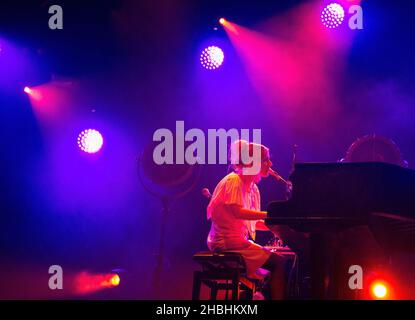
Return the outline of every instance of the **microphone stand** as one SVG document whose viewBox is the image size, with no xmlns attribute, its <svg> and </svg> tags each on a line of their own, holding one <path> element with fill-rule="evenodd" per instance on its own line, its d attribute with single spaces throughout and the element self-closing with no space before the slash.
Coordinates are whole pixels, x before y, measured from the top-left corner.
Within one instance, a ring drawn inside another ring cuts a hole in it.
<svg viewBox="0 0 415 320">
<path fill-rule="evenodd" d="M 144 177 L 141 166 L 143 155 L 140 155 L 137 160 L 138 164 L 138 176 L 141 183 L 145 190 L 151 195 L 160 200 L 162 205 L 160 229 L 160 235 L 158 251 L 156 255 L 156 265 L 154 269 L 152 281 L 154 298 L 161 299 L 162 287 L 161 285 L 162 281 L 163 267 L 165 259 L 165 238 L 167 221 L 171 211 L 171 206 L 172 202 L 185 196 L 196 186 L 201 174 L 201 167 L 196 165 L 196 171 L 193 176 L 190 185 L 182 191 L 175 194 L 164 194 L 153 191 L 147 184 Z"/>
</svg>

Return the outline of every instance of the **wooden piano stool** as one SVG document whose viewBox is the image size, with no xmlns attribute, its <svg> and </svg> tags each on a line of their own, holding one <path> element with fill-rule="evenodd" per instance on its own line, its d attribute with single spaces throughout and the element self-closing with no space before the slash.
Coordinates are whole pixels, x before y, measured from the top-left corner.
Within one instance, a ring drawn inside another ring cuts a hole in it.
<svg viewBox="0 0 415 320">
<path fill-rule="evenodd" d="M 203 270 L 194 271 L 193 278 L 193 283 L 192 300 L 199 300 L 200 298 L 201 285 L 204 284 L 210 289 L 210 300 L 216 300 L 217 298 L 218 291 L 222 290 L 226 290 L 225 299 L 228 299 L 228 292 L 231 291 L 231 300 L 240 300 L 240 290 L 246 290 L 253 295 L 256 291 L 260 281 L 247 278 L 245 264 L 243 258 L 240 254 L 228 252 L 226 253 L 213 253 L 208 251 L 206 252 L 198 252 L 193 256 L 193 260 L 200 264 Z"/>
</svg>

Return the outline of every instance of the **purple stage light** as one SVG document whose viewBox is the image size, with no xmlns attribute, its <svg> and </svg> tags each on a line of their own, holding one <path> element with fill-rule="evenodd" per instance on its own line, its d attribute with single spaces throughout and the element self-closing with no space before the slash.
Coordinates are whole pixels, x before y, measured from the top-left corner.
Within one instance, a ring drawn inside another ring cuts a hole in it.
<svg viewBox="0 0 415 320">
<path fill-rule="evenodd" d="M 343 8 L 340 4 L 336 3 L 331 3 L 324 8 L 321 14 L 321 20 L 324 26 L 331 29 L 340 26 L 344 19 L 345 15 L 345 13 Z"/>
<path fill-rule="evenodd" d="M 215 46 L 210 46 L 206 48 L 205 48 L 202 53 L 200 57 L 200 61 L 203 67 L 209 70 L 213 70 L 219 68 L 222 64 L 224 60 L 224 52 L 219 47 Z"/>
<path fill-rule="evenodd" d="M 103 138 L 100 132 L 94 129 L 88 129 L 81 132 L 78 137 L 78 145 L 81 150 L 87 153 L 95 153 L 99 151 L 102 147 L 103 143 Z"/>
</svg>

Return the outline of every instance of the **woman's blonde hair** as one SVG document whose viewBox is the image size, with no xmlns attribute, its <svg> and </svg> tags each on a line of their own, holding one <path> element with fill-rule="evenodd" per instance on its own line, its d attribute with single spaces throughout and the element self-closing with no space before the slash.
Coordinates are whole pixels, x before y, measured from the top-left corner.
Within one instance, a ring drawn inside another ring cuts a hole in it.
<svg viewBox="0 0 415 320">
<path fill-rule="evenodd" d="M 235 140 L 231 145 L 229 149 L 228 157 L 230 162 L 230 167 L 233 171 L 237 172 L 243 168 L 252 167 L 255 160 L 260 164 L 263 160 L 269 158 L 269 148 L 263 145 L 251 142 L 244 140 Z M 253 160 L 247 164 L 243 160 L 248 158 Z M 255 152 L 255 148 L 260 148 L 260 152 Z"/>
</svg>

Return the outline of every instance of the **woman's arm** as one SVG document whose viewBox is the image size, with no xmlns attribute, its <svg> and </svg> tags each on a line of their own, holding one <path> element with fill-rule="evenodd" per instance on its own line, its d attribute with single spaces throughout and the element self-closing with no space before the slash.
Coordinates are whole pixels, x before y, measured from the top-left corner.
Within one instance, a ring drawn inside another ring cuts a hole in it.
<svg viewBox="0 0 415 320">
<path fill-rule="evenodd" d="M 246 209 L 239 205 L 227 205 L 231 210 L 236 218 L 246 220 L 261 220 L 266 218 L 267 216 L 267 212 L 263 211 L 259 211 Z"/>
</svg>

